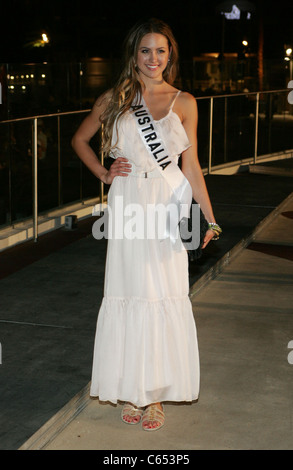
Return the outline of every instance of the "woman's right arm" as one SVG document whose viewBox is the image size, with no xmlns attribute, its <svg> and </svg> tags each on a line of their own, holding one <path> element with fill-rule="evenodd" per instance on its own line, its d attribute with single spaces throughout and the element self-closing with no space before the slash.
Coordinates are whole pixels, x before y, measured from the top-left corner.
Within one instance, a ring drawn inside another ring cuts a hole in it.
<svg viewBox="0 0 293 470">
<path fill-rule="evenodd" d="M 100 162 L 94 151 L 90 145 L 90 141 L 99 129 L 101 125 L 101 117 L 106 108 L 109 97 L 109 91 L 98 98 L 89 115 L 84 119 L 72 138 L 71 145 L 78 156 L 94 175 L 106 184 L 111 184 L 115 176 L 128 176 L 123 172 L 128 172 L 131 165 L 127 164 L 127 159 L 121 157 L 117 158 L 111 166 L 110 170 L 107 170 Z"/>
</svg>

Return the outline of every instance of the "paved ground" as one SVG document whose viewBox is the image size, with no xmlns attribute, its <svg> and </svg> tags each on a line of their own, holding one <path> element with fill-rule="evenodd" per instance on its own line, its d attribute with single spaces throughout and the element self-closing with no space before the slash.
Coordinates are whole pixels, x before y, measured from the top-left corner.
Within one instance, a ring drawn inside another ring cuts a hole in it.
<svg viewBox="0 0 293 470">
<path fill-rule="evenodd" d="M 190 405 L 166 405 L 167 420 L 164 429 L 157 433 L 145 433 L 138 428 L 125 425 L 120 420 L 120 408 L 102 404 L 95 400 L 88 400 L 87 389 L 90 378 L 93 345 L 97 313 L 102 296 L 106 242 L 94 240 L 90 234 L 91 220 L 80 222 L 76 232 L 57 231 L 52 234 L 42 236 L 37 244 L 29 243 L 0 253 L 1 268 L 0 295 L 1 300 L 0 339 L 2 349 L 0 414 L 1 418 L 0 449 L 36 448 L 36 439 L 51 421 L 76 405 L 77 395 L 79 408 L 85 407 L 45 448 L 50 449 L 268 449 L 292 448 L 292 395 L 293 367 L 287 360 L 289 340 L 293 339 L 292 294 L 293 207 L 291 201 L 278 217 L 258 235 L 258 239 L 240 254 L 213 280 L 192 297 L 198 331 L 201 359 L 201 394 L 198 403 Z M 223 238 L 210 247 L 197 265 L 190 268 L 190 286 L 199 281 L 231 250 L 280 204 L 292 192 L 292 178 L 243 174 L 235 176 L 210 176 L 206 178 L 217 219 L 224 229 Z"/>
</svg>

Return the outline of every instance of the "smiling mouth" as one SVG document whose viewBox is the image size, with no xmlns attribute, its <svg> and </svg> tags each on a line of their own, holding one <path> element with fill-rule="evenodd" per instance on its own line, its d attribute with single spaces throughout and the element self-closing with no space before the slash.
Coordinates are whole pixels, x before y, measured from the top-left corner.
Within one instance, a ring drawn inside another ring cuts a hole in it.
<svg viewBox="0 0 293 470">
<path fill-rule="evenodd" d="M 157 66 L 159 65 L 146 65 L 149 69 L 153 70 L 159 67 Z"/>
</svg>

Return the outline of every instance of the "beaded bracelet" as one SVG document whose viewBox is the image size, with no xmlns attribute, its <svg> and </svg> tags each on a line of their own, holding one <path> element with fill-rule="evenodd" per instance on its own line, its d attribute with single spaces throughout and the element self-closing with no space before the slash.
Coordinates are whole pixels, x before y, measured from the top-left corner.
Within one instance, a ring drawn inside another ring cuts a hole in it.
<svg viewBox="0 0 293 470">
<path fill-rule="evenodd" d="M 215 234 L 212 240 L 218 240 L 220 235 L 222 232 L 222 230 L 220 226 L 216 223 L 209 223 L 208 225 L 210 230 L 212 230 Z"/>
</svg>

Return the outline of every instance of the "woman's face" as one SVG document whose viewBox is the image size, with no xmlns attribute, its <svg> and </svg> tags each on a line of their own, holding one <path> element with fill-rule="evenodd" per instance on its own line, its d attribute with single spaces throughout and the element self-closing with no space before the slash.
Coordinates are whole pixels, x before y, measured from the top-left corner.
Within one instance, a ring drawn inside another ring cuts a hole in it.
<svg viewBox="0 0 293 470">
<path fill-rule="evenodd" d="M 162 79 L 162 75 L 168 63 L 170 52 L 167 38 L 163 35 L 156 33 L 147 33 L 142 39 L 139 45 L 138 50 L 137 61 L 137 65 L 140 74 L 150 79 Z"/>
</svg>

